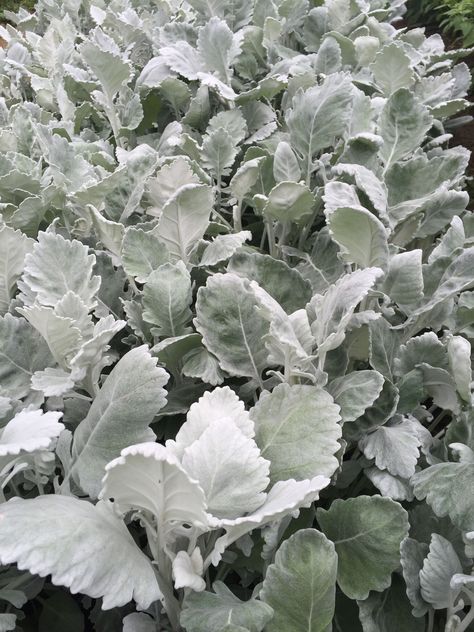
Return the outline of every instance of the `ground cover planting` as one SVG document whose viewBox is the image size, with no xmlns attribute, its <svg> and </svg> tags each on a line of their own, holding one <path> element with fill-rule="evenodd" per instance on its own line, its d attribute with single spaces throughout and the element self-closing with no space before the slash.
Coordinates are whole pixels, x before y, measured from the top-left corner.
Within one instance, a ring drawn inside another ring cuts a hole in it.
<svg viewBox="0 0 474 632">
<path fill-rule="evenodd" d="M 40 0 L 34 11 L 5 12 L 0 63 L 0 630 L 55 632 L 461 632 L 474 629 L 474 421 L 470 344 L 474 336 L 474 220 L 466 191 L 469 151 L 450 142 L 469 111 L 469 49 L 446 50 L 441 36 L 403 27 L 404 0 Z"/>
</svg>

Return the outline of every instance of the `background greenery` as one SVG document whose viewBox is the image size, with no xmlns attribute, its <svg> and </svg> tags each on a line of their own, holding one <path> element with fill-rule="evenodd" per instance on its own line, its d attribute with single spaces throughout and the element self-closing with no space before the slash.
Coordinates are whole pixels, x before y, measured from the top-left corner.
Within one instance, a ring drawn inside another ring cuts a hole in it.
<svg viewBox="0 0 474 632">
<path fill-rule="evenodd" d="M 474 0 L 409 0 L 407 4 L 407 22 L 411 25 L 434 27 L 434 29 L 441 28 L 445 35 L 451 38 L 459 39 L 461 44 L 466 47 L 474 46 Z"/>
</svg>

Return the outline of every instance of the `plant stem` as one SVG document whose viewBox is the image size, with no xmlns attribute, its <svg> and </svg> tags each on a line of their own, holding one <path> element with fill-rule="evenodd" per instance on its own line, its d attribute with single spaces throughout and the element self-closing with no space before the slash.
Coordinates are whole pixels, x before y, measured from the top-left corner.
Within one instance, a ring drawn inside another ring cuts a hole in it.
<svg viewBox="0 0 474 632">
<path fill-rule="evenodd" d="M 272 257 L 277 258 L 277 251 L 274 231 L 273 222 L 270 218 L 269 220 L 265 220 L 265 226 L 268 237 L 269 252 Z"/>
<path fill-rule="evenodd" d="M 239 233 L 242 229 L 242 217 L 241 219 L 242 211 L 242 200 L 239 200 L 237 204 L 233 207 L 233 217 L 234 231 Z"/>
<path fill-rule="evenodd" d="M 434 609 L 430 608 L 428 612 L 428 620 L 427 625 L 426 632 L 433 632 L 434 626 Z"/>
</svg>

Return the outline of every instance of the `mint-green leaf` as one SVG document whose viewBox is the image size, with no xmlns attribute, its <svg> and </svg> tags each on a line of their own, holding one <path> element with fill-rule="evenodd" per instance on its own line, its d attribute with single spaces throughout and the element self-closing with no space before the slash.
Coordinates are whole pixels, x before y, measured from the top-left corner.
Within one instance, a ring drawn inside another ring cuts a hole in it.
<svg viewBox="0 0 474 632">
<path fill-rule="evenodd" d="M 217 357 L 222 368 L 232 375 L 250 377 L 261 383 L 261 373 L 267 365 L 267 352 L 263 338 L 269 332 L 269 323 L 255 311 L 258 303 L 247 281 L 233 274 L 216 274 L 209 278 L 206 286 L 199 289 L 196 304 L 196 317 L 194 321 L 195 327 L 203 337 L 203 342 L 210 352 Z"/>
<path fill-rule="evenodd" d="M 247 629 L 251 632 L 261 632 L 273 615 L 273 609 L 265 603 L 256 599 L 251 599 L 247 601 L 241 601 L 221 582 L 216 582 L 213 586 L 215 592 L 191 593 L 187 595 L 184 601 L 180 622 L 188 632 L 220 632 L 226 624 L 233 624 Z"/>
<path fill-rule="evenodd" d="M 296 632 L 325 632 L 330 624 L 334 613 L 337 564 L 337 555 L 333 544 L 321 533 L 314 529 L 303 529 L 293 535 L 281 545 L 275 556 L 275 561 L 268 567 L 261 591 L 261 598 L 273 608 L 274 614 L 266 628 L 269 632 L 278 632 L 285 630 Z"/>
<path fill-rule="evenodd" d="M 346 500 L 334 500 L 329 510 L 318 509 L 317 518 L 325 535 L 334 542 L 338 556 L 338 583 L 342 591 L 351 599 L 366 599 L 371 591 L 382 591 L 390 585 L 392 572 L 399 566 L 400 555 L 399 550 L 400 544 L 408 532 L 408 517 L 401 505 L 389 499 L 378 496 L 360 496 Z"/>
</svg>

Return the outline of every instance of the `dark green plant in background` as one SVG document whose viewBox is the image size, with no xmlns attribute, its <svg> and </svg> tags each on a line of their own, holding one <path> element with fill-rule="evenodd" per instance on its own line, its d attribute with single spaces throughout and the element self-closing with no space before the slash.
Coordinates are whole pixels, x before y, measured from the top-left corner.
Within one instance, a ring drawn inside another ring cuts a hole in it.
<svg viewBox="0 0 474 632">
<path fill-rule="evenodd" d="M 436 29 L 441 28 L 444 34 L 451 38 L 460 39 L 463 46 L 468 47 L 474 46 L 474 0 L 410 0 L 407 4 L 407 20 L 411 27 L 414 22 L 418 25 Z"/>
<path fill-rule="evenodd" d="M 20 10 L 20 9 L 24 9 L 31 12 L 34 8 L 37 0 L 0 0 L 0 22 L 6 20 L 5 12 L 11 11 L 16 12 Z"/>
</svg>

